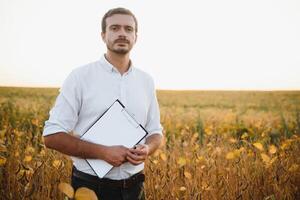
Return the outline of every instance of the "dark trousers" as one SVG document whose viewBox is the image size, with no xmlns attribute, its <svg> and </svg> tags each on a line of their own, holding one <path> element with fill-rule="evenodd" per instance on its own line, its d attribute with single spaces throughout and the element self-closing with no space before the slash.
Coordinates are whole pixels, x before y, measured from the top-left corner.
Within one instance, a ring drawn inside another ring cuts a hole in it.
<svg viewBox="0 0 300 200">
<path fill-rule="evenodd" d="M 134 184 L 129 187 L 111 186 L 112 185 L 98 184 L 94 182 L 96 181 L 88 181 L 85 177 L 84 179 L 80 177 L 76 176 L 74 176 L 74 172 L 73 171 L 72 176 L 71 184 L 75 191 L 79 188 L 82 187 L 86 187 L 94 191 L 96 194 L 99 200 L 145 200 L 143 181 L 138 182 Z"/>
</svg>

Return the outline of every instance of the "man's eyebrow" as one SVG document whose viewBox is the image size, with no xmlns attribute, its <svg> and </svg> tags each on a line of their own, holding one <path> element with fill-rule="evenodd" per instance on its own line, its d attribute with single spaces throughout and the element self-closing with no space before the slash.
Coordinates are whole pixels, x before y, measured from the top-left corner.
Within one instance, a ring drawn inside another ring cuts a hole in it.
<svg viewBox="0 0 300 200">
<path fill-rule="evenodd" d="M 113 24 L 108 27 L 117 26 L 122 26 L 118 24 Z"/>
<path fill-rule="evenodd" d="M 121 26 L 135 28 L 131 25 L 124 25 L 116 24 L 112 24 L 108 27 L 117 26 L 119 26 L 117 27 Z"/>
<path fill-rule="evenodd" d="M 125 25 L 125 27 L 135 28 L 133 26 L 129 25 Z"/>
</svg>

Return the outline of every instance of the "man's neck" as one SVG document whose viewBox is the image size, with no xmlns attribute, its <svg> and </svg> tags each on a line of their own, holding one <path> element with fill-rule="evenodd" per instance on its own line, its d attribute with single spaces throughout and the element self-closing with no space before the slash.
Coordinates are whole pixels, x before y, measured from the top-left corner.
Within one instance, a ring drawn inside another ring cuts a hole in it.
<svg viewBox="0 0 300 200">
<path fill-rule="evenodd" d="M 108 51 L 105 55 L 105 57 L 120 73 L 122 75 L 126 72 L 128 71 L 130 64 L 129 53 L 127 54 L 122 55 L 118 54 Z"/>
</svg>

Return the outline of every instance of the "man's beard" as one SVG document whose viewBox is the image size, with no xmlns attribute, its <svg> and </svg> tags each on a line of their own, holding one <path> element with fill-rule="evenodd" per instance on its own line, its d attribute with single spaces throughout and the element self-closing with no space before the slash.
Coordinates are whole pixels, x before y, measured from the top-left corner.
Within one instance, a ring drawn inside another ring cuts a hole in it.
<svg viewBox="0 0 300 200">
<path fill-rule="evenodd" d="M 115 49 L 111 47 L 108 45 L 107 44 L 107 49 L 108 49 L 112 52 L 116 53 L 117 54 L 124 55 L 128 53 L 129 53 L 130 49 L 122 49 L 124 48 L 119 49 Z"/>
<path fill-rule="evenodd" d="M 115 44 L 117 44 L 115 43 L 119 41 L 115 41 L 113 45 L 108 45 L 107 43 L 107 49 L 108 49 L 113 52 L 117 54 L 124 55 L 130 52 L 131 49 L 130 44 L 131 43 L 127 42 L 128 46 L 128 49 L 120 48 L 118 48 L 114 49 L 113 46 Z"/>
</svg>

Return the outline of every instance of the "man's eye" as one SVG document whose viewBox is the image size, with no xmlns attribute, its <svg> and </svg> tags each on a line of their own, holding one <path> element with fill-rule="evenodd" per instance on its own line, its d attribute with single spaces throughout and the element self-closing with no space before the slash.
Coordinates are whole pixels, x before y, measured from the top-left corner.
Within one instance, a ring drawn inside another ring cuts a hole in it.
<svg viewBox="0 0 300 200">
<path fill-rule="evenodd" d="M 117 26 L 113 26 L 112 25 L 111 30 L 115 31 L 119 29 L 118 28 Z"/>
<path fill-rule="evenodd" d="M 133 28 L 131 27 L 127 27 L 126 30 L 128 32 L 133 32 Z"/>
</svg>

